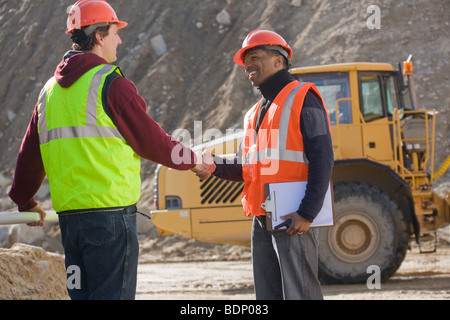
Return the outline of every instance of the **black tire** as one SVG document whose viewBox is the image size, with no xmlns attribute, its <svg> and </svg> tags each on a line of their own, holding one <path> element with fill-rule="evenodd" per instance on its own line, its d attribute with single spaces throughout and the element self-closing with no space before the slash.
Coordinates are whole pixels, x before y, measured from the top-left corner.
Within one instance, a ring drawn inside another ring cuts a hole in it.
<svg viewBox="0 0 450 320">
<path fill-rule="evenodd" d="M 379 266 L 381 273 L 381 281 L 386 280 L 395 273 L 404 259 L 409 242 L 409 227 L 407 222 L 395 202 L 386 194 L 374 187 L 360 183 L 343 183 L 335 186 L 334 193 L 335 227 L 322 229 L 319 234 L 319 278 L 323 284 L 338 284 L 365 283 L 370 275 L 367 268 L 372 265 Z"/>
</svg>

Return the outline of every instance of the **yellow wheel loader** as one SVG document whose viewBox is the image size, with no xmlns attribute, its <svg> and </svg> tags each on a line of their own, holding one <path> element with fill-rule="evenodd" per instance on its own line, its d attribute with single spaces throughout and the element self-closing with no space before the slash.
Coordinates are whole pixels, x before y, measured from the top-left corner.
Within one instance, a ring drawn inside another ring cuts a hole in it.
<svg viewBox="0 0 450 320">
<path fill-rule="evenodd" d="M 388 278 L 398 269 L 404 258 L 411 240 L 415 239 L 422 251 L 434 251 L 436 247 L 436 230 L 450 221 L 450 192 L 443 198 L 432 191 L 434 164 L 435 119 L 437 113 L 433 110 L 419 110 L 413 80 L 411 55 L 396 71 L 392 65 L 384 63 L 350 63 L 297 68 L 291 70 L 292 75 L 301 82 L 313 82 L 322 94 L 330 116 L 335 163 L 333 173 L 335 226 L 321 229 L 319 239 L 319 275 L 323 283 L 364 283 L 368 277 L 367 268 L 373 264 L 380 268 L 382 281 Z M 155 187 L 156 210 L 151 212 L 153 222 L 161 235 L 176 234 L 208 242 L 246 245 L 250 244 L 252 219 L 244 216 L 240 200 L 243 183 L 224 181 L 212 176 L 208 180 L 201 181 L 191 172 L 182 172 L 159 166 L 156 172 Z M 208 150 L 216 154 L 234 157 L 243 134 L 243 130 L 236 130 L 196 147 L 197 150 Z M 424 239 L 434 239 L 431 248 L 424 248 Z"/>
</svg>

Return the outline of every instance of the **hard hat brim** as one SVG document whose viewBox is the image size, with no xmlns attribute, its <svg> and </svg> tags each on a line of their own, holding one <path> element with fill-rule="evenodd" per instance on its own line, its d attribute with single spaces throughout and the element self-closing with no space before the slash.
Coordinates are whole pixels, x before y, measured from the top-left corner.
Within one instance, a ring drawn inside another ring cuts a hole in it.
<svg viewBox="0 0 450 320">
<path fill-rule="evenodd" d="M 259 46 L 259 44 L 255 44 L 255 45 L 248 46 L 239 50 L 235 55 L 233 59 L 233 61 L 237 64 L 244 66 L 245 66 L 244 61 L 243 63 L 244 55 L 245 51 L 246 51 L 252 48 Z"/>
<path fill-rule="evenodd" d="M 129 24 L 127 22 L 123 21 L 118 21 L 117 23 L 118 29 L 120 29 L 125 27 Z"/>
<path fill-rule="evenodd" d="M 278 46 L 282 47 L 278 44 L 253 44 L 255 45 L 250 45 L 243 48 L 238 51 L 235 55 L 233 59 L 235 63 L 240 65 L 245 66 L 244 61 L 244 53 L 250 49 L 261 46 L 261 47 L 268 46 Z M 289 57 L 284 57 L 289 60 L 292 59 L 292 50 L 288 47 L 283 47 L 281 48 L 285 49 Z"/>
<path fill-rule="evenodd" d="M 128 24 L 128 22 L 122 21 L 110 21 L 109 24 L 111 24 L 115 23 L 117 25 L 118 29 L 125 28 Z M 77 28 L 73 28 L 71 29 L 67 29 L 65 33 L 68 34 L 72 34 L 75 30 Z M 81 27 L 85 27 L 89 25 L 85 25 Z"/>
</svg>

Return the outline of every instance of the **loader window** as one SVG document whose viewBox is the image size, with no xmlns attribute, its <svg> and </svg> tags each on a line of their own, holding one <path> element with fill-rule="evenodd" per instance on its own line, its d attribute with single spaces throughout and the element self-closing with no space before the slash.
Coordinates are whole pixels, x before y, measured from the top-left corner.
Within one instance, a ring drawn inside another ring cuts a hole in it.
<svg viewBox="0 0 450 320">
<path fill-rule="evenodd" d="M 167 196 L 165 197 L 166 203 L 166 209 L 171 210 L 177 209 L 181 209 L 182 207 L 182 202 L 180 197 L 176 196 Z"/>
<path fill-rule="evenodd" d="M 395 82 L 393 77 L 388 75 L 384 75 L 386 76 L 383 76 L 384 89 L 386 94 L 386 103 L 387 107 L 388 115 L 392 115 L 395 108 L 399 108 L 398 100 L 396 92 Z"/>
<path fill-rule="evenodd" d="M 394 75 L 392 72 L 362 72 L 359 74 L 360 84 L 360 89 L 361 111 L 366 122 L 393 115 L 394 108 L 399 108 L 399 103 Z"/>
<path fill-rule="evenodd" d="M 362 104 L 361 106 L 364 119 L 367 122 L 380 118 L 384 117 L 382 98 L 381 88 L 380 83 L 380 78 L 378 74 L 363 74 L 360 76 L 361 86 L 361 92 Z"/>
<path fill-rule="evenodd" d="M 349 79 L 348 73 L 340 72 L 331 72 L 329 73 L 296 74 L 292 74 L 294 78 L 301 82 L 311 82 L 315 84 L 323 98 L 326 107 L 329 114 L 331 125 L 336 125 L 336 102 L 338 102 L 339 118 L 339 124 L 347 124 L 352 123 L 352 116 L 350 96 Z"/>
</svg>

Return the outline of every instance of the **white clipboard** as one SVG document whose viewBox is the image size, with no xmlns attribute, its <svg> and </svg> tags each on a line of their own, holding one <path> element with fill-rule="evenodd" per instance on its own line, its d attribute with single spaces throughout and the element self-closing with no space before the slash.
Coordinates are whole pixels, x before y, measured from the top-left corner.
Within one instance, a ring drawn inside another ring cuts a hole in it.
<svg viewBox="0 0 450 320">
<path fill-rule="evenodd" d="M 282 230 L 288 227 L 284 227 L 276 229 L 277 226 L 284 222 L 280 217 L 297 211 L 304 196 L 306 189 L 307 181 L 295 181 L 293 182 L 271 183 L 265 184 L 265 194 L 266 198 L 265 202 L 261 205 L 267 214 L 268 230 Z M 334 226 L 333 190 L 331 182 L 330 182 L 324 201 L 322 208 L 312 223 L 310 227 L 327 227 Z"/>
</svg>

